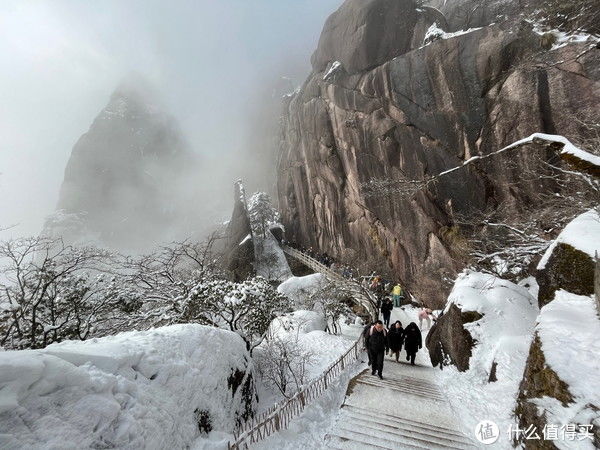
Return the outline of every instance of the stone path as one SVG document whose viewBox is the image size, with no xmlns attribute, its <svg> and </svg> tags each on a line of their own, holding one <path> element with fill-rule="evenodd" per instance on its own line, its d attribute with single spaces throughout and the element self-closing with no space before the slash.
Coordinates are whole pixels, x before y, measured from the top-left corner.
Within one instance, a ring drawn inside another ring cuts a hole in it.
<svg viewBox="0 0 600 450">
<path fill-rule="evenodd" d="M 386 356 L 383 371 L 383 381 L 371 374 L 370 367 L 366 369 L 349 383 L 347 394 L 335 424 L 326 437 L 326 447 L 336 449 L 407 449 L 422 448 L 431 449 L 446 448 L 459 449 L 476 448 L 472 440 L 464 434 L 444 395 L 439 389 L 436 382 L 434 369 L 429 365 L 427 352 L 421 351 L 417 356 L 416 366 L 412 366 L 404 359 L 406 355 L 403 350 L 399 363 Z M 401 320 L 404 326 L 414 319 L 399 309 L 394 309 L 392 320 Z"/>
</svg>

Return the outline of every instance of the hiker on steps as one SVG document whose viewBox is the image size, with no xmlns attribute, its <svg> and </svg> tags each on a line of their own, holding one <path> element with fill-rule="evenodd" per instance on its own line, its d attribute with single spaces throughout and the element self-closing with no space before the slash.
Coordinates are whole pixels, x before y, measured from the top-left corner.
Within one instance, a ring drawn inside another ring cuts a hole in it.
<svg viewBox="0 0 600 450">
<path fill-rule="evenodd" d="M 421 332 L 415 322 L 411 322 L 404 331 L 404 346 L 407 353 L 406 360 L 411 362 L 411 365 L 414 365 L 415 358 L 418 350 L 422 348 L 422 339 Z"/>
<path fill-rule="evenodd" d="M 400 353 L 404 340 L 404 330 L 400 321 L 396 321 L 388 331 L 388 345 L 390 357 L 395 355 L 396 362 L 399 362 L 399 357 Z"/>
<path fill-rule="evenodd" d="M 404 298 L 402 294 L 403 294 L 402 287 L 399 285 L 401 284 L 397 284 L 393 287 L 392 292 L 391 292 L 395 308 L 396 307 L 400 307 L 401 305 L 401 300 Z"/>
<path fill-rule="evenodd" d="M 389 327 L 391 313 L 393 309 L 393 304 L 390 298 L 389 297 L 385 297 L 382 303 L 380 308 L 383 318 L 384 326 Z"/>
<path fill-rule="evenodd" d="M 387 331 L 382 323 L 379 319 L 369 330 L 368 339 L 368 349 L 372 366 L 372 375 L 376 375 L 376 371 L 380 379 L 383 379 L 382 374 L 384 358 L 387 347 Z"/>
<path fill-rule="evenodd" d="M 420 324 L 419 323 L 421 330 L 423 327 L 423 322 L 424 320 L 428 323 L 427 324 L 429 330 L 431 327 L 431 320 L 433 317 L 435 321 L 435 319 L 433 316 L 433 312 L 431 309 L 427 308 L 422 308 L 418 315 L 419 320 Z"/>
<path fill-rule="evenodd" d="M 372 366 L 371 353 L 369 350 L 369 334 L 370 330 L 375 324 L 375 322 L 368 324 L 364 329 L 362 333 L 363 343 L 364 347 L 367 351 L 368 359 L 368 366 Z"/>
</svg>

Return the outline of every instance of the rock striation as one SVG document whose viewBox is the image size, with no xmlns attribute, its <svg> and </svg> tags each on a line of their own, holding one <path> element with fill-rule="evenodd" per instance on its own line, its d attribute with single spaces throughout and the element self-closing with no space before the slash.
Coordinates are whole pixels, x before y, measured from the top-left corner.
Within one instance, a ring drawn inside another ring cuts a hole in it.
<svg viewBox="0 0 600 450">
<path fill-rule="evenodd" d="M 551 150 L 531 144 L 513 152 L 476 162 L 443 177 L 419 190 L 404 192 L 402 187 L 414 180 L 422 181 L 462 164 L 474 156 L 487 155 L 536 132 L 576 136 L 580 126 L 573 118 L 582 111 L 593 110 L 600 100 L 600 52 L 584 41 L 553 46 L 522 17 L 516 2 L 492 2 L 468 20 L 459 12 L 470 4 L 466 1 L 449 2 L 442 10 L 418 7 L 412 0 L 347 0 L 327 21 L 312 60 L 313 71 L 298 91 L 285 99 L 278 176 L 278 198 L 288 239 L 343 259 L 359 256 L 363 260 L 385 260 L 394 276 L 428 305 L 441 307 L 449 290 L 439 288 L 442 280 L 451 279 L 465 265 L 449 230 L 465 232 L 457 223 L 477 211 L 500 209 L 514 214 L 535 210 L 538 193 L 561 189 L 551 182 L 523 177 L 523 169 L 536 170 L 536 164 L 556 156 Z M 372 179 L 398 187 L 375 196 L 365 188 Z M 425 35 L 432 24 L 448 31 L 427 45 L 423 45 Z"/>
</svg>

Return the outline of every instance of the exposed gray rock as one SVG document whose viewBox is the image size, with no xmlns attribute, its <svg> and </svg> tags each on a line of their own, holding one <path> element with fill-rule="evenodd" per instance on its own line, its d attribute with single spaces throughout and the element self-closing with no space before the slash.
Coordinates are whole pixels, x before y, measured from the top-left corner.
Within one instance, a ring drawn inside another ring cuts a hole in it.
<svg viewBox="0 0 600 450">
<path fill-rule="evenodd" d="M 413 0 L 363 0 L 343 3 L 341 7 L 327 19 L 317 49 L 313 55 L 311 61 L 315 72 L 322 72 L 330 61 L 339 61 L 347 72 L 352 74 L 372 68 L 408 51 L 411 46 L 412 35 L 418 16 Z"/>
<path fill-rule="evenodd" d="M 465 264 L 444 231 L 456 226 L 456 218 L 502 205 L 508 214 L 535 210 L 540 191 L 554 192 L 560 188 L 548 180 L 535 180 L 522 176 L 523 167 L 535 171 L 544 159 L 556 157 L 552 149 L 533 145 L 476 163 L 439 180 L 437 184 L 406 198 L 392 195 L 367 197 L 362 186 L 371 179 L 420 180 L 457 166 L 473 156 L 486 155 L 537 131 L 571 136 L 579 132 L 573 116 L 600 103 L 600 62 L 594 49 L 583 53 L 586 44 L 572 44 L 547 52 L 539 35 L 507 7 L 502 22 L 483 17 L 475 25 L 487 26 L 449 39 L 441 39 L 418 49 L 428 22 L 418 26 L 426 12 L 405 13 L 411 2 L 348 0 L 328 21 L 313 61 L 314 70 L 297 94 L 284 104 L 282 152 L 278 170 L 279 204 L 288 239 L 342 259 L 353 253 L 367 260 L 385 258 L 398 279 L 429 306 L 442 306 L 448 293 L 439 281 L 453 277 Z M 374 53 L 368 53 L 377 28 L 388 25 L 377 12 L 386 10 L 403 25 L 394 28 L 395 38 L 382 37 L 382 48 Z M 335 59 L 343 66 L 323 79 Z"/>
<path fill-rule="evenodd" d="M 562 289 L 580 295 L 590 295 L 594 294 L 594 280 L 595 262 L 589 255 L 565 243 L 559 243 L 553 251 L 544 269 L 538 271 L 536 278 L 540 287 L 538 296 L 539 306 L 541 307 L 552 301 L 557 290 Z"/>
<path fill-rule="evenodd" d="M 235 184 L 234 191 L 234 205 L 232 217 L 227 226 L 226 233 L 226 241 L 224 253 L 224 261 L 226 269 L 231 272 L 234 281 L 242 281 L 254 274 L 254 247 L 250 222 L 247 211 L 246 205 L 245 192 L 241 180 Z"/>
<path fill-rule="evenodd" d="M 425 343 L 429 352 L 430 358 L 433 366 L 443 368 L 444 365 L 452 364 L 460 371 L 465 371 L 469 369 L 469 362 L 475 342 L 471 335 L 463 326 L 466 323 L 473 322 L 482 318 L 482 315 L 476 312 L 462 311 L 454 304 L 451 304 L 449 308 L 436 322 L 432 327 L 427 336 Z"/>
<path fill-rule="evenodd" d="M 535 399 L 550 397 L 559 400 L 564 407 L 573 401 L 572 395 L 569 391 L 567 384 L 559 378 L 557 374 L 547 365 L 539 337 L 536 335 L 531 345 L 523 378 L 520 385 L 515 412 L 521 428 L 526 429 L 530 426 L 535 426 L 537 430 L 543 430 L 547 422 L 543 410 L 535 404 Z M 543 440 L 531 441 L 524 439 L 521 435 L 521 439 L 514 442 L 524 445 L 526 449 L 557 449 L 552 441 Z"/>
<path fill-rule="evenodd" d="M 82 227 L 87 229 L 100 244 L 127 250 L 139 250 L 171 239 L 173 229 L 179 226 L 182 219 L 177 199 L 179 194 L 178 181 L 188 175 L 194 168 L 195 160 L 173 119 L 158 109 L 149 98 L 150 94 L 129 84 L 124 84 L 113 93 L 108 104 L 95 119 L 90 128 L 76 143 L 66 168 L 57 208 L 65 215 L 79 214 L 85 219 Z M 63 235 L 67 240 L 71 240 L 68 228 L 61 231 L 59 223 L 50 224 L 50 233 Z"/>
</svg>

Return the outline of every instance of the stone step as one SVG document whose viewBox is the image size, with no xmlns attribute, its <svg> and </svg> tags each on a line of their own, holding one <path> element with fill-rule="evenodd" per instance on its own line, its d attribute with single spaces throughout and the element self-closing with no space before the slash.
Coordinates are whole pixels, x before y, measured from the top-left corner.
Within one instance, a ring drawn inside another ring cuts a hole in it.
<svg viewBox="0 0 600 450">
<path fill-rule="evenodd" d="M 425 424 L 421 427 L 399 423 L 394 423 L 384 418 L 362 417 L 346 412 L 343 423 L 350 425 L 354 429 L 362 429 L 366 428 L 371 430 L 380 432 L 386 435 L 394 435 L 412 439 L 426 446 L 435 445 L 441 448 L 456 448 L 463 449 L 472 448 L 471 444 L 466 438 L 453 435 L 437 430 L 433 430 Z"/>
<path fill-rule="evenodd" d="M 469 439 L 461 432 L 450 428 L 438 425 L 435 425 L 419 421 L 404 417 L 386 414 L 373 409 L 360 407 L 350 404 L 344 404 L 341 411 L 346 412 L 351 411 L 357 414 L 375 418 L 379 418 L 387 420 L 393 423 L 397 423 L 401 425 L 408 425 L 427 430 L 435 430 L 436 432 L 443 433 L 467 440 Z"/>
<path fill-rule="evenodd" d="M 410 438 L 398 439 L 391 439 L 387 437 L 374 435 L 372 433 L 361 430 L 353 430 L 338 426 L 333 433 L 329 434 L 326 439 L 333 440 L 335 446 L 345 449 L 384 449 L 388 450 L 407 449 L 423 449 L 432 448 L 414 441 Z"/>
<path fill-rule="evenodd" d="M 359 379 L 371 380 L 371 379 L 382 382 L 389 383 L 397 384 L 406 386 L 413 387 L 417 389 L 434 393 L 438 395 L 443 395 L 438 386 L 432 383 L 422 380 L 415 381 L 411 379 L 399 378 L 392 377 L 388 376 L 384 376 L 383 380 L 374 377 L 375 376 L 367 374 L 361 375 Z M 384 369 L 385 371 L 385 364 Z"/>
<path fill-rule="evenodd" d="M 438 394 L 430 392 L 426 392 L 402 385 L 387 383 L 385 383 L 380 380 L 370 380 L 358 379 L 357 383 L 379 388 L 389 389 L 406 394 L 422 397 L 436 401 L 441 402 L 445 402 L 445 399 Z"/>
</svg>

